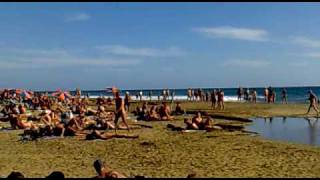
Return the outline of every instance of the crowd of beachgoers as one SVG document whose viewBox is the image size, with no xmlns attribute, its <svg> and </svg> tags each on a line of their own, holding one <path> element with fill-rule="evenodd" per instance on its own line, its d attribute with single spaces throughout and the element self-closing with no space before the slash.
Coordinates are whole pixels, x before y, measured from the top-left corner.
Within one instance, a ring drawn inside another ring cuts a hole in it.
<svg viewBox="0 0 320 180">
<path fill-rule="evenodd" d="M 77 88 L 75 97 L 68 92 L 59 90 L 49 95 L 48 93 L 35 93 L 31 91 L 19 89 L 3 90 L 0 94 L 1 107 L 0 118 L 1 121 L 10 123 L 12 129 L 27 129 L 26 133 L 31 133 L 32 137 L 36 137 L 45 135 L 66 136 L 84 136 L 93 138 L 106 139 L 116 137 L 123 137 L 117 134 L 114 135 L 101 133 L 97 130 L 112 130 L 123 129 L 130 130 L 127 118 L 128 112 L 134 114 L 138 120 L 150 121 L 173 120 L 175 115 L 184 115 L 185 111 L 178 100 L 175 109 L 172 111 L 168 101 L 169 94 L 169 90 L 163 90 L 163 102 L 150 102 L 144 101 L 142 107 L 138 106 L 134 110 L 130 109 L 131 97 L 126 91 L 124 98 L 120 98 L 120 90 L 114 87 L 112 90 L 113 98 L 98 97 L 94 105 L 90 104 L 90 99 L 86 96 L 81 96 L 81 90 Z M 211 102 L 212 109 L 224 110 L 225 106 L 223 98 L 224 94 L 223 90 L 214 90 L 211 92 L 204 92 L 200 89 L 194 90 L 189 88 L 187 91 L 188 101 L 202 101 Z M 257 94 L 254 88 L 250 93 L 249 89 L 244 89 L 240 87 L 237 91 L 238 99 L 242 99 L 255 103 Z M 185 120 L 186 125 L 190 127 L 206 127 L 202 124 L 208 124 L 203 119 L 200 112 L 191 120 Z M 312 107 L 318 114 L 318 98 L 310 89 L 309 94 L 310 105 L 307 112 L 309 113 Z M 264 94 L 266 103 L 274 103 L 276 95 L 273 89 L 270 87 L 265 89 Z M 287 91 L 283 88 L 281 96 L 283 103 L 287 103 Z M 91 135 L 83 130 L 92 130 Z M 117 123 L 121 117 L 122 123 Z M 114 110 L 110 110 L 110 107 L 115 108 Z M 127 136 L 131 138 L 136 136 Z"/>
<path fill-rule="evenodd" d="M 128 114 L 130 112 L 136 116 L 136 120 L 149 121 L 171 121 L 177 116 L 185 115 L 186 111 L 182 106 L 178 101 L 173 111 L 169 104 L 169 90 L 164 90 L 162 102 L 149 102 L 145 101 L 134 109 L 130 109 L 131 97 L 127 91 L 124 98 L 120 97 L 120 90 L 114 87 L 112 90 L 113 98 L 98 97 L 94 103 L 86 96 L 82 96 L 80 88 L 76 90 L 76 95 L 72 96 L 70 93 L 60 90 L 51 94 L 45 93 L 36 93 L 31 91 L 19 89 L 6 89 L 0 92 L 0 101 L 1 105 L 0 114 L 0 122 L 9 122 L 11 127 L 7 129 L 20 129 L 24 130 L 22 137 L 23 140 L 35 140 L 42 137 L 51 136 L 57 137 L 74 136 L 82 137 L 87 140 L 101 139 L 105 140 L 113 138 L 139 138 L 139 135 L 129 134 L 138 124 L 128 124 Z M 212 109 L 223 110 L 225 107 L 223 99 L 224 94 L 223 90 L 214 90 L 211 92 L 204 92 L 200 89 L 194 90 L 189 88 L 187 92 L 188 101 L 203 101 L 210 102 Z M 215 125 L 212 118 L 203 112 L 198 112 L 191 118 L 184 118 L 185 130 L 210 130 L 221 129 L 223 128 Z M 256 103 L 257 92 L 254 90 L 239 88 L 237 92 L 239 100 L 243 99 L 251 102 Z M 308 114 L 312 108 L 319 114 L 317 97 L 310 89 L 309 94 L 310 105 L 307 112 Z M 266 103 L 275 103 L 275 92 L 271 87 L 266 89 L 264 94 Z M 282 94 L 283 103 L 287 103 L 287 94 L 284 88 Z M 128 134 L 119 133 L 119 130 L 127 130 Z M 173 126 L 172 129 L 180 129 Z M 122 122 L 118 123 L 121 118 Z"/>
</svg>

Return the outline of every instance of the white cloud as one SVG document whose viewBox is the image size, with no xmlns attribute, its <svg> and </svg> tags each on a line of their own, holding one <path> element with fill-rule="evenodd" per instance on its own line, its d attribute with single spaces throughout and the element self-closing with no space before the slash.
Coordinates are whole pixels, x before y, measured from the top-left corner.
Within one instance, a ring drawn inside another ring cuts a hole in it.
<svg viewBox="0 0 320 180">
<path fill-rule="evenodd" d="M 268 39 L 268 32 L 262 29 L 258 29 L 242 28 L 227 26 L 222 26 L 218 27 L 210 27 L 194 28 L 193 30 L 200 33 L 207 35 L 208 37 L 219 38 L 224 38 L 235 39 L 251 41 L 267 41 Z"/>
<path fill-rule="evenodd" d="M 4 69 L 13 68 L 33 68 L 56 67 L 64 67 L 68 66 L 73 67 L 81 65 L 97 67 L 97 66 L 120 67 L 125 66 L 129 66 L 141 63 L 143 60 L 132 58 L 116 58 L 108 56 L 103 56 L 98 58 L 92 57 L 88 57 L 84 58 L 65 50 L 53 49 L 54 50 L 32 49 L 22 49 L 14 48 L 10 49 L 0 49 L 0 68 Z"/>
<path fill-rule="evenodd" d="M 320 52 L 312 52 L 310 53 L 306 53 L 302 54 L 303 56 L 313 58 L 320 58 Z"/>
<path fill-rule="evenodd" d="M 133 48 L 125 46 L 119 45 L 104 45 L 106 46 L 101 46 L 95 47 L 98 49 L 107 54 L 121 55 L 128 56 L 136 56 L 155 57 L 172 57 L 181 56 L 185 54 L 181 49 L 175 47 L 171 47 L 166 49 L 144 48 Z"/>
<path fill-rule="evenodd" d="M 301 37 L 292 37 L 291 40 L 293 43 L 298 44 L 305 47 L 316 48 L 320 48 L 320 40 L 318 39 L 312 39 L 307 37 L 303 37 L 299 36 Z"/>
<path fill-rule="evenodd" d="M 269 61 L 261 60 L 254 60 L 238 59 L 234 59 L 236 60 L 231 60 L 224 63 L 223 64 L 224 67 L 239 67 L 256 68 L 265 67 L 270 65 L 271 63 Z"/>
<path fill-rule="evenodd" d="M 67 22 L 78 21 L 85 21 L 90 19 L 91 17 L 89 14 L 85 13 L 79 13 L 77 14 L 72 14 L 65 17 L 65 21 Z"/>
<path fill-rule="evenodd" d="M 295 67 L 305 67 L 309 65 L 307 62 L 303 61 L 304 62 L 290 62 L 289 65 Z"/>
<path fill-rule="evenodd" d="M 300 57 L 315 58 L 320 58 L 320 52 L 303 52 L 299 53 L 289 53 L 288 55 L 296 56 Z"/>
</svg>

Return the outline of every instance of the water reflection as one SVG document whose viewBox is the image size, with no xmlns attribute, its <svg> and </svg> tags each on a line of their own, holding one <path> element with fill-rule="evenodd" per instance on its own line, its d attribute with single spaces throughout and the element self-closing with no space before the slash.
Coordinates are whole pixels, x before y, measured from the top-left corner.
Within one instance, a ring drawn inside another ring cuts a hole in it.
<svg viewBox="0 0 320 180">
<path fill-rule="evenodd" d="M 318 118 L 305 118 L 305 121 L 306 119 L 309 125 L 309 129 L 310 137 L 309 144 L 314 145 L 315 145 L 316 141 L 316 125 L 318 121 Z"/>
<path fill-rule="evenodd" d="M 318 124 L 318 118 L 302 118 L 280 117 L 272 117 L 270 118 L 259 118 L 253 119 L 253 123 L 247 127 L 248 130 L 258 132 L 262 136 L 271 139 L 282 140 L 286 141 L 306 144 L 315 145 L 320 145 L 320 141 L 318 129 L 319 125 Z"/>
<path fill-rule="evenodd" d="M 287 117 L 283 117 L 282 121 L 284 125 L 286 122 Z"/>
</svg>

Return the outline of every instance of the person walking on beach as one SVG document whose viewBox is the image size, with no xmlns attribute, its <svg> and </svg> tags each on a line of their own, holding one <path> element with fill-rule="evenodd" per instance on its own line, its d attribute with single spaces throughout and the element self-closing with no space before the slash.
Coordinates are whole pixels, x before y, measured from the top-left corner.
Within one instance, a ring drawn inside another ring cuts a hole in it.
<svg viewBox="0 0 320 180">
<path fill-rule="evenodd" d="M 253 89 L 252 94 L 252 102 L 255 103 L 257 102 L 257 93 L 256 89 Z"/>
<path fill-rule="evenodd" d="M 142 89 L 139 93 L 140 101 L 142 101 L 142 98 L 143 94 Z"/>
<path fill-rule="evenodd" d="M 249 88 L 245 89 L 244 94 L 244 100 L 247 101 L 248 101 L 249 97 L 248 89 Z"/>
<path fill-rule="evenodd" d="M 195 93 L 194 89 L 191 89 L 192 102 L 193 101 L 195 100 Z"/>
<path fill-rule="evenodd" d="M 264 91 L 265 102 L 268 102 L 269 92 L 268 88 L 265 88 Z"/>
<path fill-rule="evenodd" d="M 248 87 L 246 90 L 247 97 L 247 101 L 250 101 L 251 100 L 250 95 L 250 89 Z"/>
<path fill-rule="evenodd" d="M 214 89 L 211 94 L 211 99 L 212 105 L 211 106 L 214 110 L 216 108 L 217 98 L 216 96 L 217 94 L 216 90 Z"/>
<path fill-rule="evenodd" d="M 287 105 L 287 90 L 284 88 L 283 87 L 281 94 L 282 100 L 282 104 L 286 103 Z"/>
<path fill-rule="evenodd" d="M 272 92 L 272 103 L 275 103 L 276 99 L 276 93 L 274 89 Z"/>
<path fill-rule="evenodd" d="M 115 108 L 116 106 L 115 114 L 115 118 L 114 122 L 115 126 L 115 133 L 118 128 L 118 121 L 121 116 L 123 122 L 124 123 L 128 130 L 129 132 L 129 128 L 126 117 L 126 112 L 124 107 L 124 103 L 121 97 L 120 98 L 120 93 L 117 91 L 115 94 Z"/>
<path fill-rule="evenodd" d="M 223 97 L 224 99 L 224 94 L 223 90 L 219 90 L 217 94 L 218 98 L 218 107 L 220 110 L 224 110 L 225 106 L 224 108 L 224 101 Z"/>
<path fill-rule="evenodd" d="M 125 106 L 125 110 L 129 112 L 130 102 L 130 96 L 128 91 L 127 90 L 124 101 Z"/>
<path fill-rule="evenodd" d="M 241 92 L 242 90 L 241 89 L 243 88 L 239 87 L 237 91 L 238 101 L 241 101 L 242 96 Z"/>
<path fill-rule="evenodd" d="M 198 91 L 199 101 L 202 101 L 202 91 L 199 87 Z"/>
<path fill-rule="evenodd" d="M 190 101 L 192 100 L 192 92 L 190 88 L 189 88 L 187 92 L 187 100 Z"/>
<path fill-rule="evenodd" d="M 208 90 L 206 93 L 206 102 L 210 101 L 209 100 L 209 98 L 210 94 Z"/>
<path fill-rule="evenodd" d="M 308 115 L 312 107 L 317 113 L 317 115 L 319 115 L 319 111 L 318 109 L 317 102 L 318 98 L 317 97 L 313 92 L 312 90 L 309 90 L 309 98 L 308 98 L 310 102 L 309 108 L 308 109 L 307 113 Z"/>
<path fill-rule="evenodd" d="M 163 96 L 163 100 L 166 100 L 166 89 L 163 89 L 162 96 Z"/>
<path fill-rule="evenodd" d="M 172 103 L 174 100 L 175 92 L 173 90 L 171 93 L 172 101 L 171 99 Z"/>
<path fill-rule="evenodd" d="M 194 98 L 196 102 L 198 99 L 198 90 L 194 90 Z"/>
<path fill-rule="evenodd" d="M 272 103 L 273 97 L 272 98 L 273 93 L 273 89 L 271 87 L 271 85 L 268 89 L 268 95 L 267 93 L 268 97 L 267 95 L 268 103 Z"/>
</svg>

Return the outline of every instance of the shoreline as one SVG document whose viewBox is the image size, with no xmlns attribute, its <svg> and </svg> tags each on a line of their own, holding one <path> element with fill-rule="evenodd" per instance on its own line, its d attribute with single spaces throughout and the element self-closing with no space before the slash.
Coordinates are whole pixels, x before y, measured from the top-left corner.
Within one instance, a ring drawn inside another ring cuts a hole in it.
<svg viewBox="0 0 320 180">
<path fill-rule="evenodd" d="M 140 135 L 139 139 L 132 140 L 122 139 L 114 139 L 103 141 L 82 141 L 76 138 L 54 139 L 49 140 L 43 139 L 33 142 L 20 142 L 18 134 L 22 131 L 0 131 L 0 176 L 6 176 L 13 170 L 19 170 L 28 177 L 44 177 L 56 169 L 65 173 L 66 177 L 91 177 L 95 175 L 92 163 L 97 158 L 104 160 L 113 168 L 129 176 L 142 175 L 149 177 L 186 177 L 191 171 L 196 173 L 198 177 L 320 177 L 320 148 L 316 146 L 265 139 L 259 135 L 252 136 L 248 133 L 223 131 L 186 133 L 173 132 L 166 129 L 166 124 L 171 123 L 182 126 L 184 121 L 180 118 L 171 122 L 138 122 L 142 124 L 154 126 L 150 129 L 132 130 Z M 200 110 L 215 114 L 240 117 L 244 118 L 256 115 L 274 116 L 279 115 L 296 115 L 305 111 L 308 104 L 264 104 L 236 103 L 230 102 L 226 103 L 226 111 L 210 110 L 210 103 L 199 102 L 197 103 L 183 102 L 182 107 L 191 110 Z M 220 122 L 245 124 L 239 122 L 216 119 Z M 130 109 L 134 109 L 141 102 L 135 102 Z M 113 105 L 107 108 L 113 109 Z"/>
</svg>

